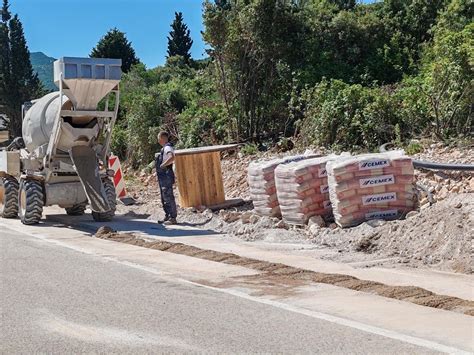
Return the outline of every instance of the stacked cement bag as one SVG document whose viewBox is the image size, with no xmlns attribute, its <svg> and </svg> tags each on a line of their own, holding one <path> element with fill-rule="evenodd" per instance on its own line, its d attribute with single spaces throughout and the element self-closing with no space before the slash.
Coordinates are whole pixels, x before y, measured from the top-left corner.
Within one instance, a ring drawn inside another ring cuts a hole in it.
<svg viewBox="0 0 474 355">
<path fill-rule="evenodd" d="M 412 160 L 401 151 L 376 154 L 368 154 L 329 161 L 327 165 L 328 181 L 330 198 L 336 223 L 342 227 L 350 227 L 371 219 L 394 219 L 402 217 L 409 211 L 413 209 L 415 199 L 413 182 L 414 178 L 414 172 Z"/>
<path fill-rule="evenodd" d="M 276 167 L 284 161 L 283 159 L 276 159 L 272 160 L 249 163 L 248 171 L 248 182 L 250 191 L 250 195 L 253 202 L 254 208 L 257 213 L 263 216 L 271 216 L 276 217 L 280 216 L 280 210 L 276 191 L 274 171 Z"/>
<path fill-rule="evenodd" d="M 298 155 L 296 156 L 291 156 L 279 159 L 253 162 L 249 164 L 248 171 L 248 182 L 250 190 L 250 195 L 253 201 L 254 208 L 255 212 L 263 216 L 281 217 L 281 213 L 275 183 L 275 170 L 278 165 L 310 158 L 315 156 L 313 155 Z"/>
<path fill-rule="evenodd" d="M 330 216 L 332 212 L 327 179 L 326 164 L 328 161 L 336 158 L 336 155 L 319 158 L 315 158 L 279 165 L 275 170 L 275 179 L 277 194 L 282 216 L 285 221 L 290 224 L 303 225 L 307 223 L 309 218 L 316 215 L 326 216 Z"/>
</svg>

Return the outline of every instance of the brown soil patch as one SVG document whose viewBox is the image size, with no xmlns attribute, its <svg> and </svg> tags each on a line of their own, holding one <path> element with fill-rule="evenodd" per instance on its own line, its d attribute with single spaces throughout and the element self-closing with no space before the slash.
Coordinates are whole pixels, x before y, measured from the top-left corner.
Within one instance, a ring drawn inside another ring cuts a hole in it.
<svg viewBox="0 0 474 355">
<path fill-rule="evenodd" d="M 291 287 L 299 287 L 305 282 L 324 283 L 357 291 L 370 293 L 385 297 L 434 308 L 458 312 L 474 316 L 474 301 L 466 300 L 455 297 L 440 295 L 419 287 L 409 286 L 391 286 L 367 280 L 362 280 L 349 275 L 324 273 L 315 272 L 278 263 L 274 263 L 243 257 L 230 253 L 223 253 L 178 243 L 163 241 L 150 241 L 128 233 L 118 233 L 107 227 L 100 227 L 95 236 L 98 238 L 115 241 L 148 248 L 175 253 L 207 260 L 245 267 L 260 271 L 262 274 L 244 277 L 240 279 L 257 280 L 265 286 L 265 294 L 268 294 L 270 286 L 278 285 L 285 287 L 288 293 Z"/>
</svg>

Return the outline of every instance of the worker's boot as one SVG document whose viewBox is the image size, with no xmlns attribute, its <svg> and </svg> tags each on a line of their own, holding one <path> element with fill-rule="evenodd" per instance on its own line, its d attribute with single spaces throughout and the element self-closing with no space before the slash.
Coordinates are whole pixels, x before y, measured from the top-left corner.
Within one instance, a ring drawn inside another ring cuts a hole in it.
<svg viewBox="0 0 474 355">
<path fill-rule="evenodd" d="M 176 218 L 170 218 L 162 224 L 167 225 L 176 225 L 177 223 L 177 222 Z"/>
<path fill-rule="evenodd" d="M 158 220 L 158 224 L 164 224 L 170 220 L 170 218 L 167 214 L 163 220 Z"/>
</svg>

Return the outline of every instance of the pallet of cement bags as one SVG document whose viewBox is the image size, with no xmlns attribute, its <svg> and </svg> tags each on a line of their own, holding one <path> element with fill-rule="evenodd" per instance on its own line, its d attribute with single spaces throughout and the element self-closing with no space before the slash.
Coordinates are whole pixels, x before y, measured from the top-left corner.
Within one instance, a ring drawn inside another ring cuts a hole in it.
<svg viewBox="0 0 474 355">
<path fill-rule="evenodd" d="M 412 160 L 401 151 L 394 151 L 385 153 L 361 155 L 329 161 L 327 166 L 329 193 L 336 224 L 342 227 L 351 227 L 371 219 L 385 219 L 389 220 L 403 217 L 408 212 L 414 209 L 416 196 L 414 190 L 414 170 Z"/>
<path fill-rule="evenodd" d="M 258 161 L 250 163 L 248 169 L 248 181 L 251 199 L 253 200 L 254 209 L 257 214 L 264 216 L 277 217 L 281 217 L 281 212 L 278 200 L 275 182 L 275 170 L 279 165 L 291 162 L 310 158 L 315 156 L 309 155 L 299 155 L 282 158 L 269 160 Z"/>
<path fill-rule="evenodd" d="M 335 154 L 327 157 L 313 158 L 279 165 L 275 170 L 275 180 L 278 199 L 283 220 L 289 224 L 300 225 L 305 225 L 312 216 L 319 215 L 325 218 L 330 217 L 332 213 L 331 203 L 329 197 L 329 193 L 326 168 L 326 163 L 337 158 Z"/>
</svg>

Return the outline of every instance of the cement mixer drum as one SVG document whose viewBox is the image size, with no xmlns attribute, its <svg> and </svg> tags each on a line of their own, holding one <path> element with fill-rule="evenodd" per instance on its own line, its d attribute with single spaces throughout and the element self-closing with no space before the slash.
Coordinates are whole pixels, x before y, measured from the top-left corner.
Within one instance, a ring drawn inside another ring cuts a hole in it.
<svg viewBox="0 0 474 355">
<path fill-rule="evenodd" d="M 23 121 L 22 132 L 23 137 L 27 150 L 31 152 L 36 148 L 49 142 L 57 115 L 60 103 L 59 92 L 52 92 L 37 100 L 33 101 L 33 105 L 26 113 Z M 67 97 L 63 94 L 63 108 L 72 106 Z"/>
</svg>

